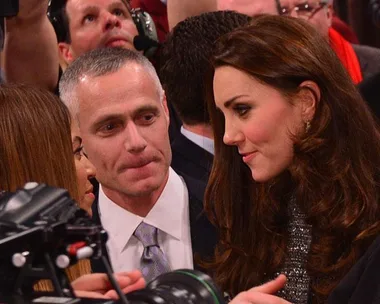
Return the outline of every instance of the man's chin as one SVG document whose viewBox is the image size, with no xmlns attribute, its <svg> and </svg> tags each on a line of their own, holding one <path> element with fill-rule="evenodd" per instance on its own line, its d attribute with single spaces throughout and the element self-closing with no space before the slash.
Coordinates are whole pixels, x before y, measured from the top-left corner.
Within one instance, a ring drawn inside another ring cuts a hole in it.
<svg viewBox="0 0 380 304">
<path fill-rule="evenodd" d="M 127 191 L 124 191 L 125 194 L 131 197 L 133 197 L 137 198 L 141 197 L 141 198 L 149 196 L 160 188 L 160 185 L 156 184 L 149 184 L 139 187 L 135 187 L 127 189 Z"/>
<path fill-rule="evenodd" d="M 122 40 L 116 40 L 106 44 L 105 47 L 119 48 L 128 49 L 134 51 L 136 51 L 134 44 L 128 41 Z"/>
</svg>

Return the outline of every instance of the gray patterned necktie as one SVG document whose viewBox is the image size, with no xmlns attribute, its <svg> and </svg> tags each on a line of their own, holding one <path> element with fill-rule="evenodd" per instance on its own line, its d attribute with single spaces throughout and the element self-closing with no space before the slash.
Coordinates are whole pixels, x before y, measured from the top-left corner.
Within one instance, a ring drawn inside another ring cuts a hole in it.
<svg viewBox="0 0 380 304">
<path fill-rule="evenodd" d="M 170 271 L 170 267 L 166 257 L 163 252 L 158 245 L 157 236 L 158 229 L 157 228 L 143 222 L 141 222 L 134 232 L 134 236 L 143 244 L 144 250 L 140 262 L 140 269 L 143 275 L 144 279 L 148 282 L 152 280 L 161 274 Z"/>
</svg>

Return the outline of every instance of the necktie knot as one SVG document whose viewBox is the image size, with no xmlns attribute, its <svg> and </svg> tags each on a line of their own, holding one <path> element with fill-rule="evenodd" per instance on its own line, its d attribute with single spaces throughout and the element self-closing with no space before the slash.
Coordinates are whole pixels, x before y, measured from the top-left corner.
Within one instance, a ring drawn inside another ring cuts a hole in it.
<svg viewBox="0 0 380 304">
<path fill-rule="evenodd" d="M 170 271 L 170 266 L 166 257 L 163 252 L 158 245 L 157 236 L 158 229 L 157 228 L 143 222 L 141 222 L 134 232 L 134 236 L 141 242 L 144 248 L 140 261 L 140 268 L 143 275 L 146 281 L 148 282 L 163 273 Z"/>
<path fill-rule="evenodd" d="M 145 248 L 153 246 L 158 246 L 157 235 L 157 228 L 143 222 L 141 222 L 134 232 L 134 236 L 143 244 L 144 248 Z"/>
</svg>

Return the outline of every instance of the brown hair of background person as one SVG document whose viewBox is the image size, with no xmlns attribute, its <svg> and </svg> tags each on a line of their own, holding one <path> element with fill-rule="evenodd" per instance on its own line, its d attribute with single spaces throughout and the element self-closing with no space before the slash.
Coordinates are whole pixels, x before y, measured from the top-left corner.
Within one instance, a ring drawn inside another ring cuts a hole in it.
<svg viewBox="0 0 380 304">
<path fill-rule="evenodd" d="M 67 189 L 71 197 L 78 202 L 79 200 L 76 171 L 71 139 L 70 116 L 68 109 L 55 95 L 42 89 L 21 85 L 0 85 L 0 173 L 0 189 L 13 192 L 22 187 L 28 182 L 44 183 L 56 187 Z M 80 276 L 91 272 L 88 261 L 82 261 L 71 268 L 67 271 L 70 281 Z M 50 285 L 45 282 L 39 285 L 40 289 L 45 290 Z"/>
<path fill-rule="evenodd" d="M 215 262 L 212 266 L 215 279 L 222 289 L 235 295 L 274 277 L 275 272 L 280 270 L 286 257 L 288 234 L 287 199 L 294 197 L 299 207 L 305 214 L 307 223 L 312 225 L 312 238 L 306 265 L 307 272 L 311 280 L 312 302 L 323 303 L 329 294 L 365 251 L 380 232 L 379 186 L 380 182 L 380 134 L 373 117 L 337 57 L 323 38 L 306 22 L 292 18 L 273 16 L 260 16 L 255 18 L 249 26 L 235 30 L 220 40 L 216 47 L 213 63 L 214 69 L 232 67 L 247 74 L 253 79 L 277 91 L 292 105 L 301 101 L 302 96 L 312 96 L 306 87 L 301 89 L 300 84 L 306 81 L 316 84 L 320 92 L 320 98 L 314 97 L 317 101 L 314 116 L 307 131 L 292 137 L 293 145 L 293 154 L 290 165 L 280 174 L 266 182 L 255 182 L 252 178 L 252 172 L 244 163 L 235 146 L 228 146 L 223 143 L 226 125 L 224 116 L 215 106 L 212 77 L 207 80 L 209 111 L 215 136 L 215 158 L 205 198 L 207 211 L 220 231 L 220 241 L 217 247 Z M 251 115 L 261 115 L 253 107 Z"/>
</svg>

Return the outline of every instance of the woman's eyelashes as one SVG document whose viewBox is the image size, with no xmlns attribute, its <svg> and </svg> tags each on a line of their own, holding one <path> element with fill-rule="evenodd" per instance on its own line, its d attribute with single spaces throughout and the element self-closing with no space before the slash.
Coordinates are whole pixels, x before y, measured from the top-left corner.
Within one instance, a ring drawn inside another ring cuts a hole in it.
<svg viewBox="0 0 380 304">
<path fill-rule="evenodd" d="M 79 147 L 74 150 L 74 155 L 76 159 L 81 160 L 82 156 L 86 156 L 84 155 L 83 146 L 83 145 L 80 145 Z"/>
<path fill-rule="evenodd" d="M 233 110 L 238 116 L 243 117 L 247 115 L 251 108 L 252 107 L 245 104 L 236 104 L 233 106 Z"/>
</svg>

